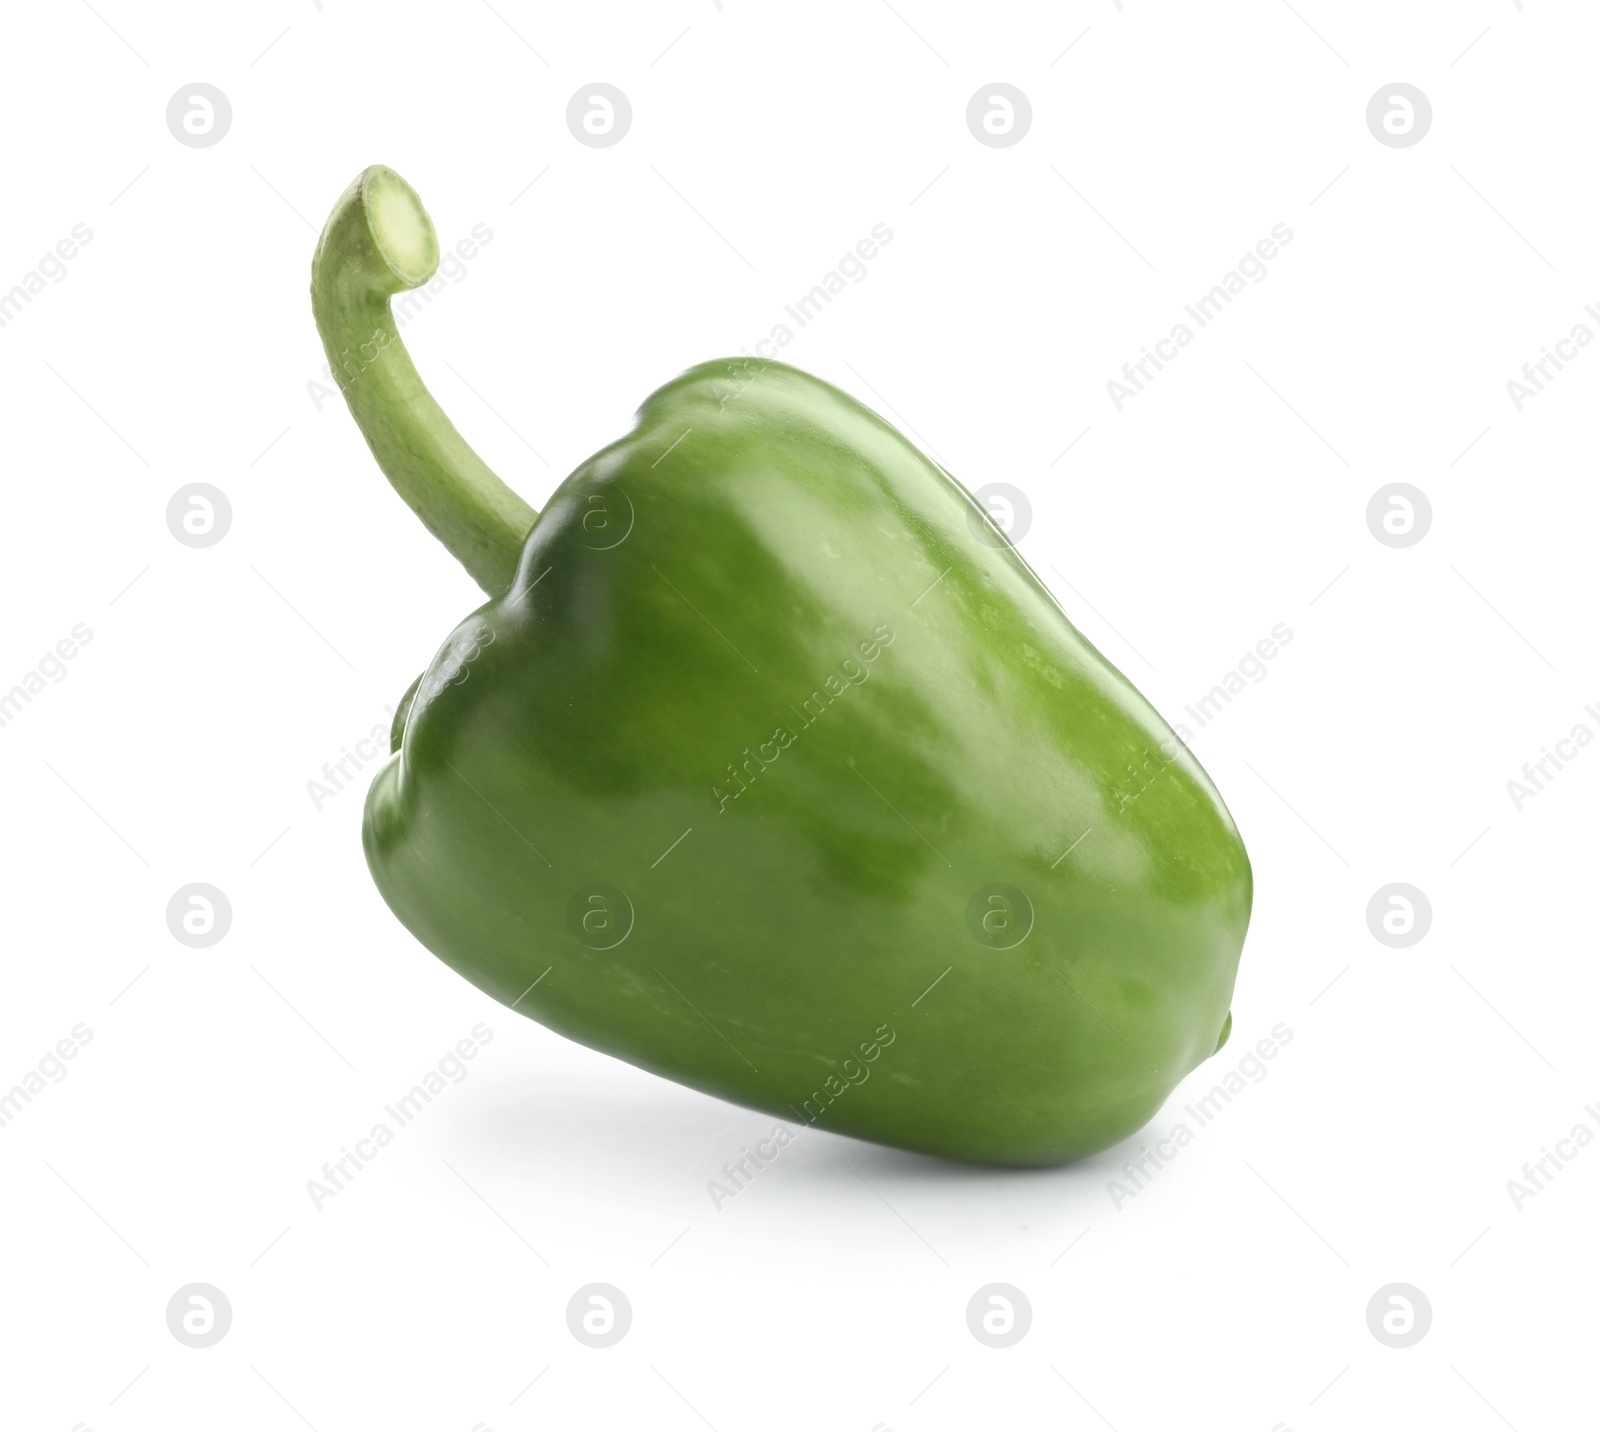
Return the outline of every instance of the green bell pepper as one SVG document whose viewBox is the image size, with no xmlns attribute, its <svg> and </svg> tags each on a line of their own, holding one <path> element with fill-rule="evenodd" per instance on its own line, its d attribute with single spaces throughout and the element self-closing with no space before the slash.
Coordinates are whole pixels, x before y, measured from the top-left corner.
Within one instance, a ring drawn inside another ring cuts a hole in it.
<svg viewBox="0 0 1600 1432">
<path fill-rule="evenodd" d="M 972 496 L 883 419 L 828 383 L 777 362 L 745 358 L 696 366 L 647 397 L 628 433 L 575 469 L 537 516 L 480 461 L 429 395 L 396 332 L 389 297 L 429 279 L 439 259 L 433 226 L 413 190 L 391 169 L 372 167 L 341 196 L 317 246 L 311 283 L 315 318 L 347 402 L 388 479 L 490 597 L 446 638 L 395 717 L 392 756 L 372 783 L 363 818 L 366 859 L 385 901 L 422 944 L 488 994 L 569 1038 L 700 1090 L 790 1120 L 933 1155 L 1010 1164 L 1056 1164 L 1111 1146 L 1150 1119 L 1180 1079 L 1221 1046 L 1251 904 L 1251 869 L 1235 825 L 1210 779 L 1148 702 L 1087 642 Z"/>
</svg>

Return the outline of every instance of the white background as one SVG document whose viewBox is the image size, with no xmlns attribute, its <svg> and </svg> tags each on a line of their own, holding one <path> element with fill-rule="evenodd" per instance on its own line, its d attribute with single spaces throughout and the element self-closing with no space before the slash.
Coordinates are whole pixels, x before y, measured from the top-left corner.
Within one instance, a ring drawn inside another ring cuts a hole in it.
<svg viewBox="0 0 1600 1432">
<path fill-rule="evenodd" d="M 1518 1211 L 1506 1187 L 1598 1101 L 1592 809 L 1600 747 L 1590 747 L 1518 811 L 1505 784 L 1600 702 L 1593 638 L 1596 350 L 1587 350 L 1519 412 L 1505 385 L 1600 302 L 1593 91 L 1600 18 L 1576 3 L 1288 4 L 723 3 L 163 5 L 100 0 L 7 10 L 4 290 L 81 221 L 94 239 L 0 334 L 5 469 L 0 690 L 19 680 L 80 621 L 94 639 L 0 734 L 6 904 L 0 1088 L 82 1022 L 94 1039 L 0 1134 L 5 1243 L 0 1422 L 19 1429 L 951 1428 L 1556 1428 L 1592 1422 L 1598 1147 L 1587 1148 Z M 1021 548 L 1079 625 L 1174 723 L 1278 622 L 1294 640 L 1193 744 L 1239 820 L 1257 889 L 1228 1052 L 1193 1075 L 1140 1138 L 1076 1167 L 1020 1173 L 945 1165 L 811 1131 L 719 1211 L 705 1185 L 772 1123 L 576 1047 L 490 1002 L 413 942 L 371 888 L 359 843 L 362 783 L 315 811 L 306 783 L 381 720 L 478 593 L 386 486 L 340 401 L 313 400 L 323 360 L 305 293 L 315 231 L 346 182 L 379 161 L 416 185 L 447 244 L 486 223 L 494 239 L 405 334 L 434 391 L 492 465 L 536 505 L 673 373 L 752 345 L 877 222 L 895 235 L 869 269 L 781 354 L 886 411 L 971 485 L 1010 482 L 1033 506 Z M 1105 385 L 1279 222 L 1295 234 L 1268 273 L 1119 413 Z M 305 1185 L 480 1020 L 494 1042 L 350 1187 L 316 1211 Z M 1295 1035 L 1274 1063 L 1142 1191 L 1115 1206 L 1117 1168 L 1279 1022 Z M 565 128 L 568 97 L 598 80 L 630 96 L 634 126 L 614 148 L 586 149 Z M 221 944 L 195 951 L 168 934 L 167 899 L 195 880 L 226 891 L 234 922 Z M 197 480 L 227 493 L 234 521 L 220 545 L 193 551 L 167 532 L 168 497 Z M 1033 128 L 1015 147 L 985 148 L 965 127 L 968 98 L 998 80 L 1030 96 Z M 1433 128 L 1414 148 L 1386 148 L 1366 128 L 1368 98 L 1396 80 L 1428 94 Z M 196 80 L 226 92 L 234 122 L 216 147 L 186 148 L 165 127 L 168 98 Z M 582 1347 L 565 1324 L 570 1294 L 596 1281 L 625 1291 L 634 1324 L 612 1349 Z M 1434 919 L 1420 944 L 1391 950 L 1368 933 L 1368 898 L 1396 880 L 1425 891 Z M 234 1311 L 228 1336 L 200 1351 L 168 1333 L 167 1299 L 193 1281 L 223 1289 Z M 1021 1288 L 1034 1311 L 1027 1337 L 998 1351 L 968 1333 L 967 1299 L 992 1281 Z M 1368 1332 L 1367 1300 L 1394 1281 L 1420 1288 L 1434 1311 L 1427 1337 L 1398 1351 Z M 1429 495 L 1433 526 L 1406 550 L 1374 540 L 1367 500 L 1397 480 Z"/>
</svg>

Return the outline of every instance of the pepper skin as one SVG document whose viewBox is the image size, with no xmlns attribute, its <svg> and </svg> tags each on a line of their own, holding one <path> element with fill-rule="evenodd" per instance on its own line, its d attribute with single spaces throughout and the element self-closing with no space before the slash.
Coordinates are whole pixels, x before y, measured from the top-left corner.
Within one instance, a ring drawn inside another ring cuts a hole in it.
<svg viewBox="0 0 1600 1432">
<path fill-rule="evenodd" d="M 1221 1046 L 1251 906 L 1251 867 L 1234 823 L 1208 776 L 1151 706 L 1085 639 L 968 492 L 876 414 L 825 382 L 774 361 L 743 359 L 696 366 L 648 397 L 627 434 L 578 467 L 522 534 L 515 509 L 423 390 L 388 316 L 388 295 L 423 281 L 432 230 L 420 203 L 394 172 L 376 167 L 359 178 L 334 210 L 314 267 L 313 300 L 330 359 L 386 473 L 492 596 L 448 637 L 397 716 L 393 755 L 371 785 L 363 827 L 367 861 L 385 901 L 422 944 L 488 994 L 569 1038 L 710 1094 L 796 1122 L 929 1154 L 1007 1164 L 1052 1165 L 1108 1148 L 1148 1122 L 1179 1080 Z M 342 366 L 354 336 L 378 356 Z"/>
</svg>

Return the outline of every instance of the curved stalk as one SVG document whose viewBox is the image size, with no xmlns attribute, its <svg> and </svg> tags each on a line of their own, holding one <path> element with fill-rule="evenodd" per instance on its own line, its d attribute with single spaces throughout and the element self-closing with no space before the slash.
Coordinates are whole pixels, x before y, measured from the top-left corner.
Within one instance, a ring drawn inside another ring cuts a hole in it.
<svg viewBox="0 0 1600 1432">
<path fill-rule="evenodd" d="M 393 295 L 426 283 L 438 268 L 439 252 L 434 228 L 416 193 L 398 174 L 384 166 L 371 166 L 352 183 L 337 202 L 319 239 L 313 260 L 311 292 L 314 315 L 335 378 L 382 471 L 409 506 L 491 597 L 501 596 L 512 583 L 523 543 L 537 514 L 476 455 L 427 390 L 399 336 L 389 303 Z"/>
</svg>

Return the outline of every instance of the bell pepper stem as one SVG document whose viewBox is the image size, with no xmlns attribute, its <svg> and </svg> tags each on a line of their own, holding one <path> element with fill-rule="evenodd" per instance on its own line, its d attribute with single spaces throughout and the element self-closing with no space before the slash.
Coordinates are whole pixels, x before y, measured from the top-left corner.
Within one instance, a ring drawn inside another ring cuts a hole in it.
<svg viewBox="0 0 1600 1432">
<path fill-rule="evenodd" d="M 401 340 L 391 308 L 391 296 L 427 283 L 438 267 L 439 249 L 433 225 L 414 190 L 390 168 L 372 165 L 339 198 L 323 230 L 313 258 L 311 292 L 315 320 L 336 382 L 380 467 L 399 494 L 491 598 L 510 589 L 524 542 L 537 514 L 477 456 L 428 391 Z"/>
</svg>

